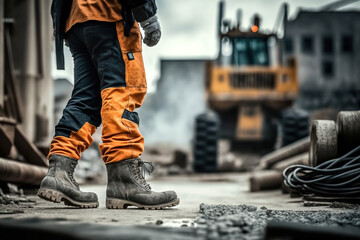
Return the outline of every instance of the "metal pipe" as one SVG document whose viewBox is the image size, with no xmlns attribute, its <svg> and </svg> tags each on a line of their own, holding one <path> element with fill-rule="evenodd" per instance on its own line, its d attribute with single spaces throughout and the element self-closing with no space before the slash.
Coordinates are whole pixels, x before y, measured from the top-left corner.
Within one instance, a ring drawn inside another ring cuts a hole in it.
<svg viewBox="0 0 360 240">
<path fill-rule="evenodd" d="M 285 159 L 287 159 L 296 155 L 309 151 L 310 141 L 310 139 L 311 138 L 307 137 L 300 140 L 286 146 L 275 151 L 265 155 L 261 158 L 260 163 L 258 169 L 268 169 L 272 167 L 275 164 Z"/>
<path fill-rule="evenodd" d="M 272 168 L 273 169 L 282 172 L 288 167 L 292 165 L 299 165 L 297 164 L 305 165 L 309 165 L 309 153 L 307 152 L 300 154 L 290 158 L 284 160 L 275 164 Z"/>
<path fill-rule="evenodd" d="M 47 172 L 47 168 L 45 167 L 40 167 L 28 164 L 0 158 L 0 181 L 10 182 L 15 183 L 21 183 L 35 185 L 39 185 L 42 180 L 45 176 Z"/>
<path fill-rule="evenodd" d="M 263 190 L 278 189 L 281 187 L 281 183 L 283 179 L 282 174 L 280 171 L 274 170 L 268 170 L 264 171 L 256 172 L 250 177 L 250 190 L 251 192 L 255 192 Z"/>
</svg>

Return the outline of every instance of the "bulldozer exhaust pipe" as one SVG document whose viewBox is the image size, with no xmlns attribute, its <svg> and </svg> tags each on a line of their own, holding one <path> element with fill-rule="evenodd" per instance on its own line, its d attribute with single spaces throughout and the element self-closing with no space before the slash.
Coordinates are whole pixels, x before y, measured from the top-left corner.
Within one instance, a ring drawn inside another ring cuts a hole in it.
<svg viewBox="0 0 360 240">
<path fill-rule="evenodd" d="M 240 30 L 241 26 L 242 15 L 242 11 L 243 10 L 239 9 L 237 11 L 237 29 Z"/>
<path fill-rule="evenodd" d="M 218 24 L 218 32 L 219 36 L 221 35 L 222 31 L 222 23 L 224 14 L 224 10 L 225 2 L 222 0 L 219 3 Z"/>
<path fill-rule="evenodd" d="M 222 32 L 222 25 L 224 14 L 225 1 L 221 0 L 219 3 L 218 21 L 218 36 L 219 51 L 217 60 L 218 64 L 220 64 L 220 60 L 222 52 L 222 40 L 221 36 Z"/>
</svg>

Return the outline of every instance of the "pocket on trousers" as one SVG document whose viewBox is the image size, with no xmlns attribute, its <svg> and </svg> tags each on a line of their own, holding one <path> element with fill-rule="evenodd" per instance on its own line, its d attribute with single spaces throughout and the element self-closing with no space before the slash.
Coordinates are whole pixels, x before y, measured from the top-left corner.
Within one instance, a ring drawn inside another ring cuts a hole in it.
<svg viewBox="0 0 360 240">
<path fill-rule="evenodd" d="M 124 30 L 123 23 L 122 21 L 116 23 L 117 35 L 123 59 L 125 63 L 125 72 L 126 86 L 133 88 L 147 88 L 146 78 L 143 60 L 142 53 L 142 42 L 141 38 L 140 29 L 138 24 L 136 21 L 130 32 L 130 34 L 127 38 L 124 34 Z"/>
<path fill-rule="evenodd" d="M 139 25 L 136 21 L 129 34 L 129 36 L 125 36 L 124 34 L 124 30 L 123 21 L 121 21 L 116 23 L 117 34 L 119 43 L 123 54 L 138 52 L 142 52 L 142 43 L 140 29 Z"/>
</svg>

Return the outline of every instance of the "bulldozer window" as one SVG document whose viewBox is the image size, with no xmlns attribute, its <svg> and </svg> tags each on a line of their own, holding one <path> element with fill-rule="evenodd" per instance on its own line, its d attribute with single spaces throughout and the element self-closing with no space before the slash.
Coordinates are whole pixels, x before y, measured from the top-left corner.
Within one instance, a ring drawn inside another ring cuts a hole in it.
<svg viewBox="0 0 360 240">
<path fill-rule="evenodd" d="M 233 41 L 232 65 L 239 65 L 237 66 L 246 65 L 265 65 L 265 66 L 269 65 L 268 55 L 267 42 L 267 38 L 234 38 Z"/>
</svg>

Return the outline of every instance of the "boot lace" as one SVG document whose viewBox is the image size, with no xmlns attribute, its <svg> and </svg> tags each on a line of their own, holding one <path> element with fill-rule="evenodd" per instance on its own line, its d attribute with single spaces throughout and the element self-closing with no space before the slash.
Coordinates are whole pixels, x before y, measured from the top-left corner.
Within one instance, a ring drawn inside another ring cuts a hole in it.
<svg viewBox="0 0 360 240">
<path fill-rule="evenodd" d="M 140 159 L 136 159 L 133 163 L 132 167 L 133 167 L 135 178 L 138 182 L 140 184 L 146 189 L 150 191 L 151 189 L 151 185 L 146 182 L 145 177 L 146 171 L 150 176 L 154 169 L 154 167 L 151 162 L 145 162 Z"/>
<path fill-rule="evenodd" d="M 70 180 L 76 187 L 77 188 L 79 189 L 79 185 L 75 180 L 73 175 L 75 168 L 77 164 L 77 162 L 71 162 L 71 167 L 72 167 L 71 171 L 68 172 L 68 175 Z"/>
</svg>

